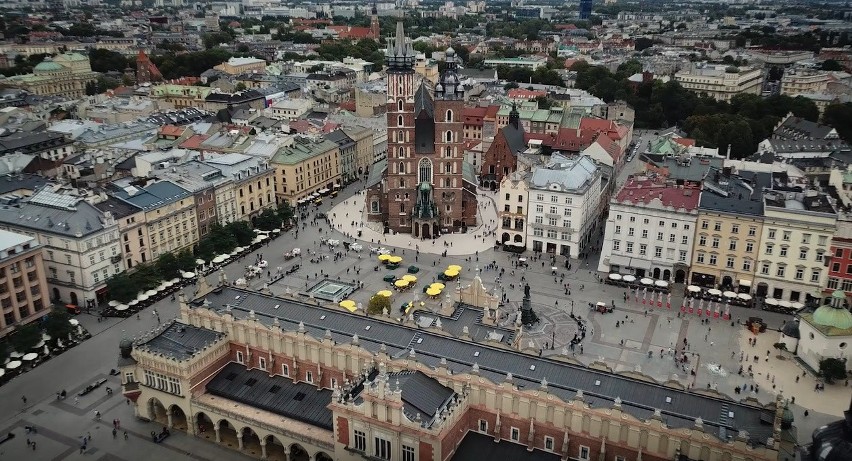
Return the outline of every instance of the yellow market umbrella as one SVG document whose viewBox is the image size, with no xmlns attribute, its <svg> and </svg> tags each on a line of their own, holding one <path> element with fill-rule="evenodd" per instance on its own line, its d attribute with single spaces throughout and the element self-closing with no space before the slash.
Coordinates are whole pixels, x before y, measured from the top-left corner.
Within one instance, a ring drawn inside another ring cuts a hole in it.
<svg viewBox="0 0 852 461">
<path fill-rule="evenodd" d="M 392 296 L 392 292 L 389 290 L 382 290 L 378 292 L 377 295 L 386 297 L 390 297 Z"/>
<path fill-rule="evenodd" d="M 396 280 L 394 283 L 395 286 L 399 288 L 407 287 L 409 284 L 409 282 L 407 280 L 401 279 L 400 280 Z"/>
<path fill-rule="evenodd" d="M 439 290 L 439 291 L 444 289 L 445 287 L 444 283 L 436 282 L 430 285 L 429 288 L 435 288 Z"/>
<path fill-rule="evenodd" d="M 426 294 L 430 296 L 436 296 L 440 294 L 441 292 L 441 290 L 437 288 L 433 287 L 431 287 L 426 290 Z"/>
<path fill-rule="evenodd" d="M 390 258 L 391 260 L 391 255 L 385 254 L 381 254 L 378 256 L 378 260 L 382 262 L 387 262 Z"/>
<path fill-rule="evenodd" d="M 340 307 L 342 307 L 346 309 L 350 312 L 355 312 L 357 309 L 356 303 L 352 300 L 344 300 L 339 303 Z"/>
<path fill-rule="evenodd" d="M 409 302 L 406 306 L 404 313 L 406 314 L 410 313 L 409 312 L 414 306 L 413 302 Z"/>
<path fill-rule="evenodd" d="M 403 258 L 399 256 L 391 256 L 388 260 L 388 262 L 395 264 L 400 264 L 398 263 L 402 262 Z"/>
<path fill-rule="evenodd" d="M 413 283 L 417 281 L 417 277 L 413 275 L 409 274 L 405 274 L 407 275 L 403 275 L 402 279 L 408 281 L 409 283 Z"/>
<path fill-rule="evenodd" d="M 449 265 L 447 269 L 453 271 L 460 272 L 462 269 L 462 267 L 458 265 Z"/>
<path fill-rule="evenodd" d="M 455 277 L 459 275 L 459 271 L 450 269 L 447 269 L 444 273 L 445 276 L 450 277 Z"/>
</svg>

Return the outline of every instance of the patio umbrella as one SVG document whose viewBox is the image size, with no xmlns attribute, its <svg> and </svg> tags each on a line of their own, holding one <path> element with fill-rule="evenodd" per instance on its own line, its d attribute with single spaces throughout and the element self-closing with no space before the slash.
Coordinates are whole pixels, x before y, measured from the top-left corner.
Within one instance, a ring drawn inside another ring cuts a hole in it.
<svg viewBox="0 0 852 461">
<path fill-rule="evenodd" d="M 24 354 L 16 351 L 14 351 L 9 354 L 9 357 L 13 359 L 17 359 L 23 357 Z"/>
<path fill-rule="evenodd" d="M 610 273 L 607 277 L 611 280 L 618 281 L 622 279 L 622 277 L 620 274 L 614 273 Z"/>
<path fill-rule="evenodd" d="M 436 296 L 440 294 L 442 290 L 435 287 L 430 287 L 426 290 L 426 294 L 430 296 Z"/>
<path fill-rule="evenodd" d="M 687 288 L 688 291 L 692 293 L 697 293 L 701 291 L 701 288 L 697 286 L 691 285 L 690 284 Z"/>
<path fill-rule="evenodd" d="M 342 307 L 346 309 L 350 312 L 354 312 L 357 310 L 356 303 L 352 300 L 347 300 L 344 300 L 339 303 L 340 307 Z"/>
<path fill-rule="evenodd" d="M 201 259 L 196 259 L 195 262 L 195 264 L 201 266 L 199 265 L 203 265 L 207 262 L 205 260 Z"/>
<path fill-rule="evenodd" d="M 22 364 L 22 362 L 17 360 L 13 360 L 6 364 L 5 368 L 8 369 L 13 370 L 19 368 Z"/>
<path fill-rule="evenodd" d="M 381 254 L 378 256 L 378 260 L 382 262 L 387 262 L 390 258 L 391 260 L 391 255 L 387 254 Z"/>
<path fill-rule="evenodd" d="M 234 250 L 234 252 L 239 253 L 241 253 L 246 250 L 245 249 L 244 247 L 236 247 Z"/>
<path fill-rule="evenodd" d="M 5 369 L 0 368 L 0 378 L 2 378 L 5 374 Z"/>
<path fill-rule="evenodd" d="M 257 240 L 262 241 L 266 240 L 269 238 L 268 235 L 264 234 L 261 234 L 257 236 Z"/>
<path fill-rule="evenodd" d="M 394 281 L 394 284 L 396 287 L 401 288 L 407 287 L 409 284 L 410 283 L 406 280 L 402 279 Z"/>
<path fill-rule="evenodd" d="M 622 278 L 623 281 L 630 283 L 635 282 L 636 278 L 635 276 L 631 275 L 627 274 L 629 275 L 624 275 Z"/>
<path fill-rule="evenodd" d="M 459 272 L 462 270 L 462 266 L 458 265 L 450 265 L 446 268 L 449 270 L 453 270 L 454 271 Z"/>
<path fill-rule="evenodd" d="M 150 298 L 157 295 L 157 292 L 154 290 L 149 290 L 145 292 L 145 296 L 146 295 Z"/>
<path fill-rule="evenodd" d="M 737 295 L 739 299 L 741 299 L 747 301 L 751 300 L 752 298 L 749 294 L 743 293 L 741 293 Z"/>
<path fill-rule="evenodd" d="M 403 275 L 402 279 L 408 281 L 409 283 L 413 283 L 417 281 L 417 277 L 413 275 L 409 274 L 405 274 L 407 275 Z"/>
<path fill-rule="evenodd" d="M 651 285 L 653 284 L 653 280 L 649 278 L 643 278 L 639 281 L 644 285 Z"/>
<path fill-rule="evenodd" d="M 654 282 L 655 286 L 663 288 L 668 287 L 668 282 L 662 280 L 658 280 Z"/>
<path fill-rule="evenodd" d="M 766 298 L 765 300 L 765 304 L 772 306 L 776 306 L 778 305 L 778 301 L 776 299 L 772 298 Z"/>
<path fill-rule="evenodd" d="M 183 274 L 183 277 L 186 279 L 191 279 L 195 277 L 196 275 L 195 273 L 191 272 L 187 272 Z"/>
<path fill-rule="evenodd" d="M 459 275 L 459 272 L 456 270 L 446 269 L 448 270 L 444 271 L 444 275 L 448 277 L 455 277 Z"/>
<path fill-rule="evenodd" d="M 389 290 L 382 290 L 378 292 L 377 295 L 386 297 L 390 297 L 392 296 L 392 292 Z"/>
<path fill-rule="evenodd" d="M 125 304 L 120 304 L 120 305 L 115 307 L 115 310 L 120 311 L 128 310 L 129 306 Z"/>
<path fill-rule="evenodd" d="M 435 283 L 430 284 L 429 288 L 435 288 L 439 290 L 441 290 L 445 288 L 445 286 L 444 284 L 439 282 L 435 282 Z"/>
<path fill-rule="evenodd" d="M 73 326 L 75 326 L 79 325 L 79 321 L 76 319 L 69 319 L 69 323 Z"/>
<path fill-rule="evenodd" d="M 26 354 L 21 358 L 25 361 L 31 361 L 35 360 L 38 356 L 38 354 L 36 353 L 31 352 L 31 353 Z"/>
<path fill-rule="evenodd" d="M 139 302 L 139 300 L 138 299 L 134 299 L 127 303 L 129 307 L 130 306 L 134 306 L 138 304 Z"/>
<path fill-rule="evenodd" d="M 212 263 L 217 264 L 219 264 L 227 260 L 228 256 L 229 255 L 219 255 L 214 258 L 213 257 Z"/>
<path fill-rule="evenodd" d="M 119 301 L 115 300 L 110 300 L 108 304 L 108 306 L 113 307 L 117 306 L 119 303 L 120 305 Z"/>
<path fill-rule="evenodd" d="M 143 293 L 140 293 L 136 299 L 138 302 L 142 302 L 146 301 L 150 298 L 147 294 Z"/>
<path fill-rule="evenodd" d="M 174 278 L 169 281 L 173 284 L 178 284 L 180 281 L 180 279 L 178 278 Z"/>
<path fill-rule="evenodd" d="M 719 296 L 722 294 L 721 290 L 715 289 L 710 289 L 706 291 L 711 295 L 714 296 Z"/>
<path fill-rule="evenodd" d="M 156 291 L 163 291 L 167 289 L 168 287 L 165 282 L 162 282 L 156 289 Z"/>
<path fill-rule="evenodd" d="M 403 258 L 399 256 L 391 256 L 387 261 L 393 264 L 398 264 L 402 262 Z"/>
<path fill-rule="evenodd" d="M 724 293 L 723 291 L 723 296 L 727 298 L 733 298 L 737 297 L 737 294 L 731 291 L 725 291 Z"/>
</svg>

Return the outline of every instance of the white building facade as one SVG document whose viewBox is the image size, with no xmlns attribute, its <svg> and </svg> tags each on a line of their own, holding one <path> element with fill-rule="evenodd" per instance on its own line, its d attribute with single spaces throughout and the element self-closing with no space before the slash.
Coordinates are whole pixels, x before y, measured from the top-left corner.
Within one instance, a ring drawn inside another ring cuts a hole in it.
<svg viewBox="0 0 852 461">
<path fill-rule="evenodd" d="M 826 286 L 828 272 L 824 262 L 824 255 L 830 251 L 831 240 L 836 228 L 836 212 L 825 196 L 812 191 L 804 193 L 774 191 L 765 193 L 764 223 L 758 255 L 755 282 L 756 296 L 803 303 L 807 294 Z"/>
<path fill-rule="evenodd" d="M 548 164 L 534 169 L 529 180 L 527 227 L 527 241 L 531 244 L 534 251 L 558 254 L 568 257 L 578 257 L 585 250 L 590 238 L 590 231 L 597 221 L 601 191 L 601 172 L 593 160 L 587 156 L 569 158 L 555 153 Z"/>
<path fill-rule="evenodd" d="M 503 178 L 500 187 L 498 197 L 498 207 L 499 219 L 501 224 L 498 233 L 498 243 L 526 249 L 526 222 L 528 210 L 528 182 L 524 174 L 514 173 Z"/>
<path fill-rule="evenodd" d="M 698 215 L 700 189 L 666 184 L 643 178 L 631 178 L 611 202 L 598 270 L 604 272 L 613 272 L 665 280 L 687 280 L 694 241 L 694 231 Z"/>
</svg>

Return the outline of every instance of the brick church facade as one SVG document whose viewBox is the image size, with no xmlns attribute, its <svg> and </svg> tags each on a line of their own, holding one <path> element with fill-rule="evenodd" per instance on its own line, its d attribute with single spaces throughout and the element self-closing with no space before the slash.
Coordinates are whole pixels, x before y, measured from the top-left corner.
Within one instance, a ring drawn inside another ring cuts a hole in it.
<svg viewBox="0 0 852 461">
<path fill-rule="evenodd" d="M 430 239 L 447 232 L 462 231 L 476 224 L 477 204 L 476 181 L 473 169 L 464 162 L 462 113 L 464 108 L 464 91 L 456 71 L 455 51 L 447 49 L 447 67 L 432 91 L 426 80 L 418 80 L 414 72 L 415 52 L 404 34 L 401 21 L 397 26 L 396 35 L 386 50 L 388 81 L 387 105 L 388 153 L 387 160 L 379 163 L 374 167 L 376 174 L 368 184 L 367 198 L 368 220 L 383 222 L 386 231 L 411 234 L 417 238 Z"/>
</svg>

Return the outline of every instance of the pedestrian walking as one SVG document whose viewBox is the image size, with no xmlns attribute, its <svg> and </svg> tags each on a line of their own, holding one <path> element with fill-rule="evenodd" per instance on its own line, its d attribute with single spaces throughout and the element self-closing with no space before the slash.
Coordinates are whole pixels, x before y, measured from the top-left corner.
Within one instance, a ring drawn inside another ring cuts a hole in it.
<svg viewBox="0 0 852 461">
<path fill-rule="evenodd" d="M 128 434 L 126 430 L 125 430 L 123 434 L 125 440 L 128 440 Z"/>
</svg>

